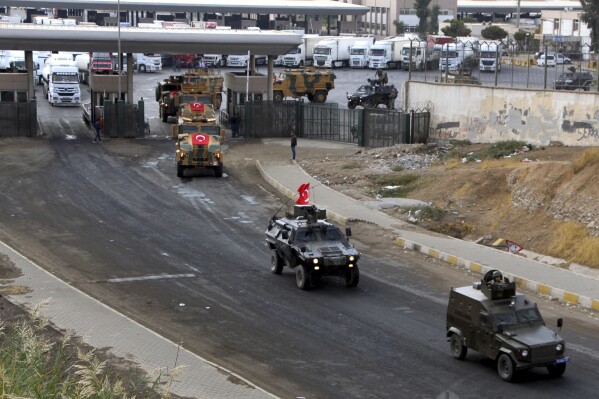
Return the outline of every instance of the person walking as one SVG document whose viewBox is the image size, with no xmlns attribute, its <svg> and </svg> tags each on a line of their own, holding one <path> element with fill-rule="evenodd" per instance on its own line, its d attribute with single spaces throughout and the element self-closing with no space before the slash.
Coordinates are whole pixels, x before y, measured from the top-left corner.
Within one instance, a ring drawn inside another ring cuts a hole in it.
<svg viewBox="0 0 599 399">
<path fill-rule="evenodd" d="M 93 143 L 101 143 L 102 140 L 100 135 L 101 131 L 101 122 L 99 118 L 95 123 L 94 126 L 96 134 L 95 133 L 95 138 L 93 139 Z"/>
<path fill-rule="evenodd" d="M 296 159 L 296 153 L 297 139 L 294 129 L 292 129 L 291 132 L 291 139 L 290 137 L 292 156 L 292 160 L 295 161 Z"/>
<path fill-rule="evenodd" d="M 238 127 L 238 123 L 237 116 L 234 114 L 233 114 L 230 119 L 230 124 L 233 138 L 237 137 L 239 133 Z"/>
</svg>

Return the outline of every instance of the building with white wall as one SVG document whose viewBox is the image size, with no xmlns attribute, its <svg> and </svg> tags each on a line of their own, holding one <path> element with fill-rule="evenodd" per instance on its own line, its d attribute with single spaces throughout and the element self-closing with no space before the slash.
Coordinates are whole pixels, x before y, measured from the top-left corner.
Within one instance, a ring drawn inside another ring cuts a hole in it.
<svg viewBox="0 0 599 399">
<path fill-rule="evenodd" d="M 581 10 L 573 10 L 565 9 L 563 10 L 546 10 L 542 12 L 541 23 L 541 35 L 537 39 L 545 41 L 550 40 L 557 43 L 562 43 L 562 46 L 570 47 L 572 49 L 579 48 L 582 53 L 582 58 L 588 61 L 591 48 L 591 30 L 588 25 L 581 20 Z"/>
</svg>

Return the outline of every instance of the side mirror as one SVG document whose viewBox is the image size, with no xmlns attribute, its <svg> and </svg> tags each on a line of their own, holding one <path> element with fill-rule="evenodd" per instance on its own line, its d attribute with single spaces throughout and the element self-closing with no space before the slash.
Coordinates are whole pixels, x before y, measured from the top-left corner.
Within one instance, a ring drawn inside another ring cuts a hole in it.
<svg viewBox="0 0 599 399">
<path fill-rule="evenodd" d="M 284 230 L 280 233 L 282 234 L 282 238 L 286 240 L 289 238 L 289 232 L 286 230 Z"/>
<path fill-rule="evenodd" d="M 349 237 L 352 235 L 351 228 L 352 227 L 346 227 L 346 236 Z"/>
<path fill-rule="evenodd" d="M 558 318 L 557 321 L 557 327 L 560 328 L 563 326 L 563 320 L 562 318 Z"/>
</svg>

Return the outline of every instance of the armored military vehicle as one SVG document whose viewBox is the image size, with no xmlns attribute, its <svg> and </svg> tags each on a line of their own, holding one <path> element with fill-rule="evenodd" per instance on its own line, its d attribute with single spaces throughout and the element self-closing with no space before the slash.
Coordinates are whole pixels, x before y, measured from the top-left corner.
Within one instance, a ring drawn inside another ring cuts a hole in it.
<svg viewBox="0 0 599 399">
<path fill-rule="evenodd" d="M 172 128 L 172 138 L 177 139 L 183 126 L 199 126 L 207 128 L 210 128 L 210 131 L 215 131 L 217 135 L 221 135 L 220 127 L 217 124 L 216 113 L 211 104 L 207 104 L 198 102 L 183 103 L 178 112 L 177 125 Z M 224 130 L 222 133 L 221 142 L 224 141 Z"/>
<path fill-rule="evenodd" d="M 285 69 L 273 83 L 273 99 L 276 101 L 281 101 L 286 97 L 298 98 L 306 96 L 310 102 L 320 103 L 325 103 L 329 92 L 334 88 L 334 82 L 336 75 L 328 70 L 324 70 L 311 68 L 300 68 L 298 69 Z"/>
<path fill-rule="evenodd" d="M 451 289 L 447 311 L 446 333 L 452 354 L 456 359 L 464 360 L 468 348 L 480 352 L 495 361 L 499 376 L 506 381 L 512 381 L 518 371 L 535 367 L 546 367 L 550 375 L 558 377 L 564 374 L 569 357 L 565 356 L 565 342 L 558 334 L 547 327 L 535 303 L 520 294 L 516 294 L 516 286 L 506 278 L 502 280 L 500 271 L 492 270 L 486 273 L 482 281 L 471 286 Z M 557 319 L 557 327 L 561 328 L 563 319 Z"/>
<path fill-rule="evenodd" d="M 345 236 L 337 227 L 326 220 L 326 211 L 313 206 L 303 205 L 295 205 L 293 214 L 287 213 L 285 217 L 274 217 L 270 220 L 266 233 L 266 242 L 271 252 L 271 272 L 275 274 L 281 274 L 285 266 L 296 270 L 296 285 L 303 290 L 308 290 L 324 276 L 340 276 L 344 278 L 348 287 L 357 287 L 359 280 L 359 269 L 357 263 L 361 254 L 350 244 L 347 237 L 351 236 L 351 228 L 346 228 Z"/>
<path fill-rule="evenodd" d="M 395 99 L 397 98 L 398 92 L 394 85 L 384 85 L 366 84 L 368 85 L 363 85 L 351 95 L 347 95 L 348 101 L 348 108 L 353 109 L 360 105 L 364 108 L 375 108 L 382 104 L 386 106 L 389 109 L 395 109 Z"/>
<path fill-rule="evenodd" d="M 223 155 L 221 151 L 221 138 L 218 134 L 209 134 L 209 127 L 188 125 L 181 127 L 181 133 L 177 136 L 176 151 L 177 177 L 183 177 L 186 169 L 213 169 L 216 177 L 222 177 L 223 171 Z"/>
</svg>

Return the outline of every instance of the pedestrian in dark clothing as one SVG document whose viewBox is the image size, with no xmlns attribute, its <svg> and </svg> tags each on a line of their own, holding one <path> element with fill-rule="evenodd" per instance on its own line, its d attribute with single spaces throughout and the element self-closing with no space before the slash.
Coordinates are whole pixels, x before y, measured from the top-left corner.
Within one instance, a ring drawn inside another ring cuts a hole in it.
<svg viewBox="0 0 599 399">
<path fill-rule="evenodd" d="M 238 127 L 238 123 L 237 116 L 234 114 L 233 114 L 230 119 L 230 124 L 233 138 L 237 137 L 239 133 Z"/>
<path fill-rule="evenodd" d="M 296 158 L 296 154 L 297 138 L 295 134 L 295 132 L 292 128 L 291 133 L 291 137 L 290 141 L 291 141 L 292 160 L 295 160 Z"/>
<path fill-rule="evenodd" d="M 99 119 L 95 122 L 94 126 L 96 133 L 93 143 L 97 143 L 102 141 L 100 134 L 101 132 L 101 123 Z"/>
</svg>

